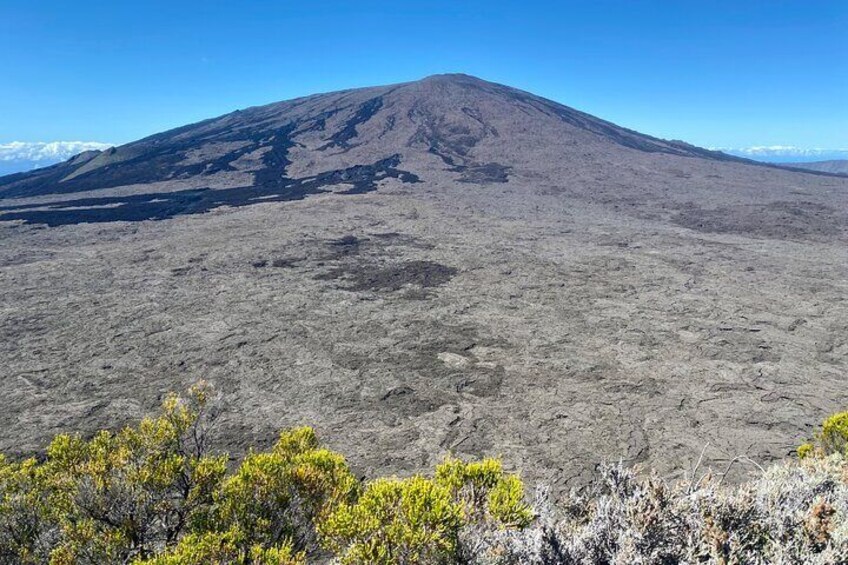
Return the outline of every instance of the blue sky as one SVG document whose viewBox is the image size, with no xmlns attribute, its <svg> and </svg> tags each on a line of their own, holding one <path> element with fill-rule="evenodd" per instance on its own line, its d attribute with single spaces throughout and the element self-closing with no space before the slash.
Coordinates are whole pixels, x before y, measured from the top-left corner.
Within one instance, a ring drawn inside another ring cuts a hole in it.
<svg viewBox="0 0 848 565">
<path fill-rule="evenodd" d="M 643 132 L 711 147 L 781 146 L 848 148 L 848 1 L 726 1 L 722 0 L 539 2 L 458 1 L 394 2 L 356 1 L 130 1 L 0 0 L 0 142 L 78 140 L 119 143 L 240 108 L 322 91 L 411 80 L 439 72 L 463 72 L 522 88 Z"/>
</svg>

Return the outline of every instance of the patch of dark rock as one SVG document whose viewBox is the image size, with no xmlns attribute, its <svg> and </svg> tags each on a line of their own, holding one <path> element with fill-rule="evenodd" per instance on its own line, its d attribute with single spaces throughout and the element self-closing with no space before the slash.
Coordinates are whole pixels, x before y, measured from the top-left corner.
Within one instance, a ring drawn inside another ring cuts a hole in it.
<svg viewBox="0 0 848 565">
<path fill-rule="evenodd" d="M 368 165 L 361 165 L 324 173 L 304 179 L 288 179 L 285 173 L 290 162 L 287 157 L 288 150 L 295 145 L 291 137 L 300 124 L 294 123 L 272 130 L 259 126 L 234 130 L 223 124 L 204 130 L 202 134 L 182 137 L 193 127 L 202 126 L 202 123 L 164 133 L 103 153 L 99 158 L 114 160 L 72 178 L 65 178 L 79 170 L 81 163 L 73 160 L 29 173 L 6 176 L 0 179 L 0 192 L 4 198 L 37 196 L 48 194 L 62 194 L 210 175 L 221 172 L 237 170 L 231 163 L 248 153 L 263 149 L 262 168 L 254 172 L 254 186 L 214 191 L 229 205 L 246 205 L 252 197 L 264 201 L 289 200 L 320 192 L 320 187 L 346 183 L 355 185 L 348 193 L 357 194 L 374 190 L 378 181 L 391 177 L 406 183 L 421 182 L 415 174 L 396 169 L 400 161 L 398 154 Z M 175 203 L 183 204 L 188 197 L 202 193 L 205 189 L 168 193 L 159 207 L 145 206 L 143 211 L 105 210 L 95 213 L 83 209 L 79 215 L 89 219 L 80 221 L 70 221 L 69 215 L 48 210 L 36 217 L 30 206 L 7 207 L 6 212 L 21 209 L 23 216 L 53 219 L 57 224 L 147 219 L 160 219 L 163 212 L 167 218 Z M 212 138 L 219 142 L 236 142 L 240 147 L 222 155 L 196 163 L 186 162 L 186 155 Z M 150 195 L 136 195 L 138 198 L 120 198 L 98 204 L 133 204 L 151 200 Z M 358 119 L 368 120 L 370 111 L 377 112 L 378 107 L 366 103 L 356 115 Z M 338 133 L 344 142 L 349 132 Z M 10 214 L 3 214 L 1 219 L 13 219 Z"/>
<path fill-rule="evenodd" d="M 294 268 L 297 264 L 298 260 L 290 258 L 277 258 L 272 261 L 271 266 L 277 268 Z"/>
<path fill-rule="evenodd" d="M 205 176 L 225 171 L 237 171 L 230 163 L 248 153 L 264 147 L 270 148 L 263 156 L 264 168 L 256 173 L 256 185 L 263 185 L 286 180 L 282 174 L 289 163 L 286 157 L 287 150 L 294 145 L 290 138 L 294 124 L 275 130 L 260 128 L 247 128 L 234 132 L 230 131 L 223 125 L 217 129 L 207 132 L 201 137 L 178 137 L 182 128 L 159 134 L 119 148 L 113 148 L 104 154 L 116 160 L 69 179 L 65 178 L 78 169 L 79 165 L 67 162 L 44 169 L 18 179 L 3 178 L 0 182 L 0 189 L 6 184 L 3 197 L 25 197 L 49 194 L 63 194 L 135 184 L 143 184 L 199 176 Z M 195 163 L 185 164 L 186 154 L 196 148 L 212 135 L 217 135 L 217 141 L 247 142 L 241 147 L 213 159 Z"/>
<path fill-rule="evenodd" d="M 473 131 L 466 126 L 458 124 L 444 124 L 436 120 L 432 120 L 424 126 L 419 129 L 409 142 L 410 146 L 426 146 L 428 152 L 438 157 L 448 166 L 450 171 L 462 173 L 460 182 L 477 183 L 507 182 L 507 174 L 511 168 L 497 163 L 479 164 L 470 155 L 471 150 L 484 138 L 491 135 L 497 138 L 498 132 L 481 121 L 479 115 L 471 115 L 475 113 L 466 107 L 463 112 L 482 123 L 482 131 Z"/>
<path fill-rule="evenodd" d="M 342 289 L 352 291 L 396 291 L 409 285 L 417 286 L 423 288 L 430 288 L 440 286 L 451 280 L 458 272 L 455 268 L 429 261 L 413 261 L 405 263 L 397 264 L 384 267 L 375 267 L 371 265 L 353 265 L 336 268 L 327 273 L 316 276 L 316 280 L 325 280 L 344 279 L 351 282 Z"/>
<path fill-rule="evenodd" d="M 788 328 L 787 328 L 789 332 L 793 332 L 799 328 L 807 323 L 805 319 L 801 318 L 798 318 L 789 324 Z"/>
<path fill-rule="evenodd" d="M 353 235 L 346 235 L 341 238 L 329 241 L 327 245 L 330 249 L 330 253 L 321 257 L 324 260 L 336 260 L 358 255 L 367 240 L 361 239 Z"/>
<path fill-rule="evenodd" d="M 401 161 L 398 154 L 368 165 L 361 165 L 320 174 L 314 177 L 293 180 L 279 177 L 279 170 L 265 169 L 255 174 L 255 186 L 213 190 L 206 188 L 171 192 L 75 199 L 41 205 L 0 207 L 0 221 L 23 220 L 27 223 L 45 224 L 51 227 L 70 224 L 127 221 L 161 220 L 183 215 L 203 213 L 222 206 L 239 207 L 262 203 L 300 200 L 312 195 L 326 192 L 325 187 L 343 183 L 355 186 L 342 194 L 358 194 L 376 190 L 378 181 L 390 177 L 406 182 L 420 182 L 417 176 L 396 168 Z M 266 153 L 265 158 L 269 167 L 282 167 L 286 162 L 283 148 Z"/>
<path fill-rule="evenodd" d="M 393 397 L 408 395 L 414 393 L 414 389 L 410 387 L 406 386 L 400 386 L 392 389 L 385 393 L 380 399 L 384 401 Z"/>
<path fill-rule="evenodd" d="M 464 124 L 446 123 L 440 118 L 424 114 L 414 108 L 408 113 L 410 118 L 415 121 L 423 121 L 423 123 L 409 141 L 407 146 L 414 147 L 426 147 L 428 152 L 438 157 L 447 165 L 454 167 L 469 165 L 473 164 L 468 154 L 485 137 L 492 132 L 485 125 L 476 132 Z"/>
<path fill-rule="evenodd" d="M 358 248 L 362 241 L 354 235 L 346 235 L 336 240 L 332 240 L 330 244 L 337 247 L 346 248 Z"/>
<path fill-rule="evenodd" d="M 394 129 L 396 121 L 396 115 L 391 115 L 386 118 L 384 127 L 382 131 L 377 138 L 382 138 L 385 134 Z"/>
<path fill-rule="evenodd" d="M 479 109 L 468 107 L 463 107 L 462 112 L 479 123 L 484 130 L 486 134 L 490 135 L 494 137 L 499 137 L 499 134 L 496 128 L 487 123 Z"/>
<path fill-rule="evenodd" d="M 325 111 L 320 113 L 310 120 L 300 126 L 296 133 L 299 134 L 310 132 L 324 131 L 326 128 L 326 120 L 344 110 L 347 107 L 340 107 Z"/>
<path fill-rule="evenodd" d="M 512 167 L 497 164 L 499 163 L 488 163 L 481 165 L 467 166 L 459 168 L 462 174 L 458 182 L 483 184 L 488 183 L 503 183 L 508 182 L 508 174 Z"/>
<path fill-rule="evenodd" d="M 264 259 L 260 259 L 251 262 L 251 266 L 255 268 L 263 268 L 267 266 L 268 265 L 268 261 Z"/>
<path fill-rule="evenodd" d="M 416 175 L 407 171 L 403 171 L 395 168 L 400 164 L 400 156 L 396 154 L 369 165 L 358 165 L 343 169 L 322 173 L 316 176 L 305 179 L 301 182 L 312 182 L 319 186 L 325 186 L 343 184 L 354 184 L 352 188 L 342 192 L 342 194 L 360 194 L 376 190 L 376 182 L 389 178 L 395 178 L 404 183 L 417 183 L 421 182 L 420 178 Z"/>
<path fill-rule="evenodd" d="M 333 147 L 350 148 L 350 140 L 358 136 L 357 126 L 366 122 L 372 118 L 383 106 L 383 101 L 382 97 L 377 97 L 367 101 L 361 105 L 347 121 L 344 126 L 329 138 L 328 143 L 318 149 L 323 150 Z"/>
<path fill-rule="evenodd" d="M 435 245 L 421 242 L 419 239 L 409 235 L 396 232 L 386 232 L 384 233 L 370 233 L 369 235 L 380 242 L 388 246 L 396 245 L 397 246 L 411 247 L 419 249 L 433 249 Z"/>
<path fill-rule="evenodd" d="M 453 157 L 448 155 L 437 147 L 431 146 L 428 150 L 428 152 L 437 156 L 447 165 L 451 167 L 458 167 Z"/>
</svg>

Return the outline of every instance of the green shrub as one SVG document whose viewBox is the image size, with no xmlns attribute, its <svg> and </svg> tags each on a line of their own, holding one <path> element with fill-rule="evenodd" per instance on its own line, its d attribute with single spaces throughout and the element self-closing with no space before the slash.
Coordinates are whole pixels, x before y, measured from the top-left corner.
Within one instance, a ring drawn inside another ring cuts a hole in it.
<svg viewBox="0 0 848 565">
<path fill-rule="evenodd" d="M 822 424 L 820 431 L 817 432 L 811 442 L 804 443 L 797 448 L 797 454 L 800 458 L 804 458 L 817 455 L 821 455 L 825 456 L 835 454 L 841 454 L 848 457 L 848 411 L 832 415 L 825 419 Z"/>
<path fill-rule="evenodd" d="M 504 473 L 500 460 L 490 458 L 468 463 L 449 457 L 436 468 L 435 481 L 449 490 L 452 499 L 461 509 L 466 522 L 475 522 L 493 520 L 504 526 L 513 527 L 524 527 L 532 521 L 533 515 L 531 509 L 524 502 L 524 485 L 517 476 Z"/>
<path fill-rule="evenodd" d="M 185 397 L 167 396 L 159 414 L 116 432 L 101 431 L 89 439 L 62 433 L 50 444 L 43 462 L 33 458 L 11 463 L 0 454 L 0 565 L 92 565 L 97 564 L 172 565 L 304 565 L 306 557 L 321 544 L 343 564 L 397 565 L 467 563 L 495 564 L 556 563 L 788 562 L 848 563 L 848 529 L 844 523 L 848 504 L 848 411 L 827 418 L 811 442 L 797 448 L 803 463 L 775 465 L 750 484 L 732 488 L 705 477 L 693 487 L 691 483 L 669 484 L 653 475 L 645 480 L 621 466 L 601 467 L 602 488 L 592 489 L 587 497 L 572 493 L 556 523 L 545 503 L 533 510 L 525 503 L 523 483 L 518 476 L 506 473 L 497 458 L 468 463 L 451 457 L 436 467 L 434 477 L 384 478 L 360 485 L 342 456 L 321 446 L 313 428 L 303 427 L 284 431 L 270 451 L 249 453 L 234 470 L 228 470 L 226 455 L 210 453 L 206 435 L 213 418 L 207 405 L 212 391 L 200 384 Z"/>
<path fill-rule="evenodd" d="M 175 544 L 186 529 L 211 508 L 213 496 L 226 472 L 226 457 L 207 455 L 203 434 L 205 423 L 201 421 L 209 394 L 205 386 L 193 387 L 187 399 L 171 395 L 163 402 L 161 414 L 115 433 L 101 431 L 88 441 L 69 435 L 58 435 L 48 448 L 46 470 L 52 477 L 54 496 L 59 512 L 57 520 L 61 535 L 52 557 L 54 564 L 125 563 L 128 559 L 150 557 L 161 547 Z"/>
<path fill-rule="evenodd" d="M 192 388 L 186 397 L 168 395 L 159 414 L 115 432 L 101 431 L 89 439 L 67 433 L 56 436 L 48 448 L 44 463 L 31 458 L 14 464 L 0 456 L 0 564 L 92 565 L 97 564 L 172 565 L 181 564 L 300 565 L 308 552 L 318 550 L 318 539 L 344 563 L 456 563 L 459 531 L 473 523 L 506 530 L 527 525 L 533 516 L 523 501 L 523 485 L 518 477 L 504 473 L 501 462 L 491 459 L 468 463 L 452 458 L 437 467 L 434 478 L 378 479 L 362 487 L 342 456 L 321 446 L 313 429 L 304 427 L 284 431 L 269 452 L 250 452 L 236 469 L 228 473 L 228 456 L 209 452 L 207 434 L 213 419 L 208 404 L 212 390 L 202 384 Z"/>
<path fill-rule="evenodd" d="M 297 428 L 283 433 L 270 453 L 250 453 L 244 460 L 234 475 L 224 482 L 216 497 L 216 527 L 223 531 L 235 528 L 246 543 L 272 547 L 287 539 L 292 539 L 298 549 L 310 549 L 314 544 L 314 523 L 339 503 L 354 500 L 359 484 L 350 471 L 343 457 L 326 449 L 319 448 L 312 428 Z"/>
<path fill-rule="evenodd" d="M 839 453 L 846 454 L 848 446 L 848 411 L 832 415 L 824 420 L 821 431 L 818 436 L 818 440 L 825 453 Z"/>
<path fill-rule="evenodd" d="M 16 463 L 9 462 L 0 454 L 0 563 L 12 563 L 29 564 L 42 563 L 46 560 L 50 550 L 50 538 L 54 508 L 51 499 L 50 477 L 45 468 L 32 458 Z"/>
<path fill-rule="evenodd" d="M 531 509 L 525 504 L 523 484 L 517 476 L 505 474 L 499 460 L 491 459 L 468 463 L 450 457 L 438 466 L 433 480 L 417 476 L 407 479 L 380 479 L 369 484 L 356 503 L 342 504 L 318 526 L 325 545 L 345 564 L 452 563 L 458 560 L 457 540 L 461 529 L 467 525 L 488 523 L 502 528 L 527 526 L 532 519 Z"/>
<path fill-rule="evenodd" d="M 516 475 L 506 475 L 489 492 L 487 496 L 487 505 L 490 515 L 496 520 L 506 526 L 517 528 L 524 528 L 532 522 L 534 516 L 532 510 L 524 501 L 524 484 Z"/>
<path fill-rule="evenodd" d="M 150 559 L 133 561 L 133 565 L 306 565 L 305 556 L 301 553 L 296 553 L 287 542 L 267 549 L 256 543 L 245 550 L 244 541 L 237 532 L 208 532 L 201 534 L 190 534 L 181 539 L 178 545 L 166 553 Z"/>
<path fill-rule="evenodd" d="M 337 555 L 341 563 L 387 565 L 405 563 L 452 563 L 456 557 L 458 532 L 463 523 L 461 509 L 452 501 L 449 489 L 431 480 L 418 476 L 407 479 L 378 479 L 369 484 L 357 502 L 353 504 L 342 504 L 318 525 L 325 545 Z"/>
<path fill-rule="evenodd" d="M 815 447 L 812 443 L 808 442 L 803 444 L 802 444 L 797 448 L 796 452 L 800 460 L 811 456 L 815 454 Z"/>
</svg>

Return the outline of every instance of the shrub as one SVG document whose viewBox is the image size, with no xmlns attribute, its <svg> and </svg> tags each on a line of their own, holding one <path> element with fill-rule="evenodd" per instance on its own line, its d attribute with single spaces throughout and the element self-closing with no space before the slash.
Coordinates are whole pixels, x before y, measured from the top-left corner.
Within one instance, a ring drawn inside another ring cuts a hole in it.
<svg viewBox="0 0 848 565">
<path fill-rule="evenodd" d="M 209 532 L 201 534 L 190 534 L 181 539 L 178 545 L 166 553 L 150 559 L 133 561 L 133 565 L 306 565 L 304 553 L 295 553 L 290 544 L 284 543 L 268 548 L 255 544 L 245 549 L 245 540 L 236 532 Z"/>
<path fill-rule="evenodd" d="M 846 449 L 848 446 L 848 411 L 832 415 L 824 420 L 820 434 L 818 436 L 818 440 L 825 454 L 839 453 L 848 455 Z"/>
<path fill-rule="evenodd" d="M 654 476 L 640 477 L 632 470 L 617 466 L 601 466 L 601 480 L 586 494 L 571 493 L 561 503 L 559 516 L 551 516 L 543 496 L 536 506 L 541 519 L 523 530 L 463 529 L 460 538 L 460 551 L 471 564 L 532 565 L 625 563 L 721 563 L 726 564 L 769 563 L 848 564 L 848 466 L 841 455 L 833 455 L 773 466 L 751 482 L 734 487 L 722 487 L 720 478 L 705 477 L 696 483 L 686 482 L 668 483 Z"/>
<path fill-rule="evenodd" d="M 356 503 L 341 505 L 318 526 L 326 546 L 339 556 L 342 563 L 356 564 L 375 563 L 387 564 L 402 563 L 454 563 L 460 559 L 458 541 L 460 530 L 471 524 L 500 528 L 525 527 L 532 519 L 532 511 L 523 501 L 523 485 L 518 477 L 505 474 L 499 460 L 491 459 L 468 463 L 449 457 L 436 468 L 435 478 L 428 479 L 418 476 L 407 479 L 382 479 L 370 483 Z"/>
<path fill-rule="evenodd" d="M 436 468 L 435 481 L 449 490 L 453 501 L 458 504 L 467 522 L 493 520 L 503 526 L 512 527 L 524 527 L 532 521 L 533 515 L 531 510 L 524 502 L 524 485 L 517 476 L 505 474 L 499 460 L 488 458 L 478 462 L 466 463 L 456 458 L 448 458 Z"/>
<path fill-rule="evenodd" d="M 357 502 L 353 504 L 342 504 L 318 526 L 325 545 L 335 553 L 343 564 L 372 564 L 379 565 L 423 563 L 454 563 L 456 554 L 458 531 L 462 524 L 462 515 L 459 506 L 452 501 L 449 490 L 437 482 L 418 476 L 407 479 L 378 479 L 369 484 Z"/>
<path fill-rule="evenodd" d="M 817 432 L 811 442 L 804 443 L 797 448 L 797 455 L 801 458 L 818 455 L 819 456 L 825 456 L 835 454 L 842 454 L 848 457 L 848 411 L 844 411 L 830 416 L 823 421 L 820 431 Z"/>
<path fill-rule="evenodd" d="M 53 505 L 50 499 L 49 475 L 37 461 L 31 458 L 17 463 L 10 463 L 0 454 L 0 564 L 12 563 L 27 564 L 44 563 L 47 559 L 55 536 L 51 518 L 53 514 Z"/>
<path fill-rule="evenodd" d="M 186 398 L 168 395 L 159 414 L 116 432 L 101 431 L 89 440 L 68 433 L 57 436 L 48 448 L 44 464 L 32 459 L 12 464 L 0 456 L 0 563 L 100 564 L 155 561 L 161 557 L 163 563 L 197 560 L 227 563 L 294 563 L 302 560 L 295 550 L 315 548 L 315 524 L 341 503 L 354 501 L 360 488 L 342 456 L 321 447 L 311 427 L 284 431 L 270 452 L 249 454 L 231 476 L 227 477 L 227 455 L 210 455 L 206 436 L 215 414 L 207 408 L 211 391 L 203 384 L 191 388 Z"/>
<path fill-rule="evenodd" d="M 338 504 L 352 500 L 357 492 L 358 483 L 350 471 L 343 457 L 319 446 L 313 430 L 309 428 L 298 428 L 282 433 L 271 453 L 252 453 L 246 456 L 236 473 L 224 482 L 216 498 L 216 527 L 223 531 L 235 529 L 240 533 L 239 539 L 248 544 L 257 544 L 269 548 L 279 544 L 286 539 L 292 539 L 298 549 L 313 549 L 315 540 L 314 523 Z"/>
<path fill-rule="evenodd" d="M 803 459 L 807 457 L 811 456 L 815 454 L 815 446 L 811 443 L 807 442 L 807 443 L 802 444 L 798 447 L 796 451 L 799 459 Z"/>
<path fill-rule="evenodd" d="M 127 427 L 117 433 L 102 431 L 86 442 L 78 436 L 60 435 L 50 445 L 45 469 L 52 477 L 54 496 L 60 511 L 57 517 L 61 535 L 53 554 L 54 563 L 124 563 L 133 558 L 144 558 L 176 543 L 185 530 L 212 508 L 213 495 L 226 472 L 226 457 L 207 455 L 204 418 L 208 394 L 206 386 L 193 387 L 187 399 L 171 395 L 164 401 L 161 414 L 154 418 L 145 418 L 136 426 Z"/>
<path fill-rule="evenodd" d="M 207 436 L 215 414 L 208 406 L 211 390 L 200 384 L 184 398 L 168 395 L 159 414 L 116 432 L 103 431 L 88 439 L 66 434 L 57 436 L 48 448 L 45 460 L 29 459 L 11 463 L 0 454 L 0 565 L 70 565 L 103 564 L 164 565 L 304 565 L 307 555 L 319 553 L 318 541 L 343 564 L 537 564 L 806 563 L 822 565 L 848 563 L 848 411 L 826 419 L 812 442 L 798 447 L 799 459 L 772 466 L 750 482 L 733 487 L 722 484 L 723 478 L 707 474 L 697 480 L 670 482 L 617 465 L 601 465 L 599 479 L 582 493 L 572 492 L 554 509 L 544 489 L 539 489 L 533 506 L 526 505 L 520 477 L 506 473 L 498 459 L 465 462 L 451 457 L 436 467 L 433 478 L 382 478 L 360 485 L 342 456 L 321 446 L 313 429 L 302 427 L 282 432 L 270 451 L 249 453 L 236 468 L 228 472 L 226 455 L 210 453 Z"/>
</svg>

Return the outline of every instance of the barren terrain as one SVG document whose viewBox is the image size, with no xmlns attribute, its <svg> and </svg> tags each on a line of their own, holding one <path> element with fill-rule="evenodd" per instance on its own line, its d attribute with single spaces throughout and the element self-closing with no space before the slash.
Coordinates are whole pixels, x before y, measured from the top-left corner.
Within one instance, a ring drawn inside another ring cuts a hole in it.
<svg viewBox="0 0 848 565">
<path fill-rule="evenodd" d="M 788 454 L 824 415 L 846 407 L 848 336 L 848 178 L 758 166 L 674 142 L 657 141 L 558 106 L 468 77 L 435 77 L 418 83 L 312 97 L 275 109 L 251 109 L 148 144 L 162 148 L 181 135 L 189 140 L 171 151 L 130 146 L 86 157 L 42 177 L 19 175 L 0 180 L 0 452 L 38 453 L 55 433 L 113 427 L 146 414 L 165 393 L 206 378 L 220 389 L 225 406 L 219 444 L 234 449 L 270 442 L 279 428 L 309 423 L 362 474 L 416 472 L 452 452 L 462 456 L 501 455 L 530 481 L 548 481 L 558 490 L 584 483 L 598 461 L 621 459 L 675 473 L 691 465 L 704 447 L 707 463 L 722 469 L 737 454 L 762 463 Z M 253 111 L 278 134 L 253 129 L 241 144 L 231 135 Z M 197 141 L 197 128 L 229 132 L 226 142 Z"/>
</svg>

